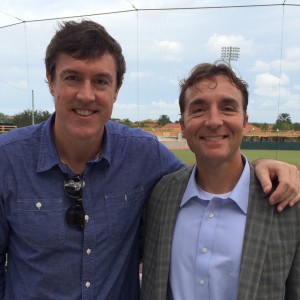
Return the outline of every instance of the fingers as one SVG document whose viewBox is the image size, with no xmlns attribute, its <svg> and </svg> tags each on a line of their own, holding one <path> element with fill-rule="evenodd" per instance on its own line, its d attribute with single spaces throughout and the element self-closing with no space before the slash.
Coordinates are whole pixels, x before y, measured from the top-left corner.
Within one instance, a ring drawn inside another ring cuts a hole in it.
<svg viewBox="0 0 300 300">
<path fill-rule="evenodd" d="M 254 165 L 255 167 L 255 173 L 261 184 L 262 188 L 265 193 L 269 193 L 270 192 L 272 188 L 271 173 L 270 168 L 271 164 L 270 163 L 268 164 L 266 163 L 270 160 L 268 159 L 260 159 L 259 161 L 258 159 Z"/>
<path fill-rule="evenodd" d="M 277 207 L 277 211 L 281 212 L 282 211 L 288 206 L 292 207 L 294 205 L 298 202 L 300 201 L 300 184 L 299 171 L 295 170 L 294 168 L 290 168 L 289 171 L 289 175 L 285 178 L 278 178 L 279 182 L 279 184 L 274 192 L 271 196 L 269 200 L 270 204 L 272 205 L 278 203 L 279 203 Z"/>
<path fill-rule="evenodd" d="M 295 166 L 283 162 L 270 159 L 259 159 L 254 164 L 255 168 L 255 172 L 257 176 L 261 183 L 263 189 L 265 193 L 269 193 L 272 188 L 272 181 L 277 177 L 278 184 L 275 190 L 271 195 L 268 202 L 272 205 L 279 203 L 277 207 L 277 211 L 282 211 L 287 206 L 292 206 L 299 202 L 300 198 L 300 183 L 299 172 Z"/>
</svg>

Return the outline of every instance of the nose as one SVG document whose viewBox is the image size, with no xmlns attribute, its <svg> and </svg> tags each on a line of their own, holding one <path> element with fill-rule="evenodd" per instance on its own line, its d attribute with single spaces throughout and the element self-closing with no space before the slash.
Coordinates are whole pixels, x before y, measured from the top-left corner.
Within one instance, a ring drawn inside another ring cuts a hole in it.
<svg viewBox="0 0 300 300">
<path fill-rule="evenodd" d="M 217 108 L 214 108 L 210 109 L 207 115 L 206 124 L 206 126 L 211 127 L 209 128 L 215 129 L 221 126 L 222 126 L 223 122 L 222 117 L 218 109 Z"/>
<path fill-rule="evenodd" d="M 79 101 L 80 100 L 86 102 L 94 101 L 95 99 L 95 95 L 93 87 L 90 81 L 86 80 L 87 81 L 83 81 L 77 93 L 77 97 Z"/>
</svg>

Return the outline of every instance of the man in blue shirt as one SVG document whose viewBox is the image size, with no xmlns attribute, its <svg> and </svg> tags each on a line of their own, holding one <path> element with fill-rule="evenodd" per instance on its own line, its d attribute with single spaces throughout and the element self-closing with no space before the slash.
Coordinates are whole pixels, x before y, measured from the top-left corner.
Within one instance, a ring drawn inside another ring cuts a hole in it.
<svg viewBox="0 0 300 300">
<path fill-rule="evenodd" d="M 196 159 L 196 166 L 164 176 L 154 188 L 146 206 L 145 232 L 144 270 L 142 285 L 142 300 L 180 300 L 184 299 L 193 300 L 263 300 L 300 299 L 300 206 L 288 208 L 280 214 L 266 201 L 266 197 L 254 173 L 253 168 L 241 151 L 240 146 L 248 118 L 247 114 L 248 96 L 247 84 L 236 76 L 229 66 L 223 63 L 217 64 L 204 63 L 196 66 L 187 79 L 182 81 L 179 100 L 181 115 L 180 122 L 183 134 Z"/>
<path fill-rule="evenodd" d="M 138 129 L 134 129 L 109 121 L 122 82 L 126 67 L 120 46 L 100 24 L 85 20 L 81 22 L 66 22 L 61 25 L 47 48 L 45 60 L 46 74 L 50 92 L 54 98 L 55 112 L 47 121 L 38 125 L 14 130 L 0 136 L 0 299 L 18 300 L 22 299 L 79 299 L 132 300 L 139 299 L 139 266 L 140 258 L 138 229 L 143 208 L 153 186 L 162 176 L 182 168 L 183 164 L 153 136 Z M 260 161 L 256 168 L 266 190 L 271 188 L 269 173 L 275 172 L 281 183 L 273 199 L 281 198 L 283 205 L 295 200 L 298 184 L 293 167 L 276 161 Z M 4 266 L 7 256 L 7 273 Z"/>
</svg>

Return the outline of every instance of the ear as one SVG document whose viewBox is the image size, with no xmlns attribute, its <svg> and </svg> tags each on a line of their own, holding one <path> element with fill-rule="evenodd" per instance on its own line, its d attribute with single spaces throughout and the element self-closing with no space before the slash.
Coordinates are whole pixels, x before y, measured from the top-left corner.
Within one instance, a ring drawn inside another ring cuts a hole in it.
<svg viewBox="0 0 300 300">
<path fill-rule="evenodd" d="M 185 138 L 186 138 L 185 135 L 185 129 L 183 117 L 182 116 L 179 120 L 179 121 L 181 127 L 182 137 Z"/>
<path fill-rule="evenodd" d="M 245 113 L 243 126 L 245 129 L 248 123 L 248 115 L 246 114 Z"/>
<path fill-rule="evenodd" d="M 246 114 L 244 115 L 243 128 L 243 135 L 247 134 L 246 133 L 246 127 L 248 123 L 248 115 Z"/>
<path fill-rule="evenodd" d="M 114 104 L 116 102 L 118 95 L 119 92 L 121 87 L 119 87 L 116 91 L 114 97 Z"/>
<path fill-rule="evenodd" d="M 54 96 L 54 82 L 53 82 L 51 77 L 49 73 L 47 72 L 46 71 L 46 76 L 49 88 L 49 90 L 52 96 Z"/>
</svg>

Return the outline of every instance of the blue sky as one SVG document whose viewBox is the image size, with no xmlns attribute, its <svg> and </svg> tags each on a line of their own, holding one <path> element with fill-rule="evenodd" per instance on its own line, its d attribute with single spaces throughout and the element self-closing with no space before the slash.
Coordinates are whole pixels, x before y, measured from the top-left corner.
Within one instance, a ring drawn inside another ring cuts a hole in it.
<svg viewBox="0 0 300 300">
<path fill-rule="evenodd" d="M 240 58 L 232 63 L 232 67 L 249 84 L 250 98 L 248 109 L 249 121 L 274 123 L 279 113 L 289 113 L 293 122 L 300 122 L 300 41 L 299 37 L 300 25 L 300 0 L 256 0 L 222 1 L 218 0 L 202 1 L 188 1 L 184 0 L 172 1 L 96 0 L 76 1 L 2 0 L 0 4 L 0 112 L 11 115 L 32 107 L 32 89 L 34 93 L 34 103 L 35 109 L 54 111 L 53 101 L 45 81 L 44 52 L 57 27 L 57 20 L 50 19 L 76 16 L 91 15 L 85 17 L 101 23 L 122 46 L 127 64 L 127 70 L 124 83 L 114 108 L 113 117 L 135 121 L 141 121 L 147 119 L 158 119 L 160 115 L 168 115 L 173 122 L 179 119 L 178 97 L 179 91 L 179 80 L 186 77 L 195 64 L 203 62 L 213 62 L 221 57 L 221 47 L 240 47 Z M 171 10 L 153 10 L 166 8 L 178 8 Z"/>
</svg>

